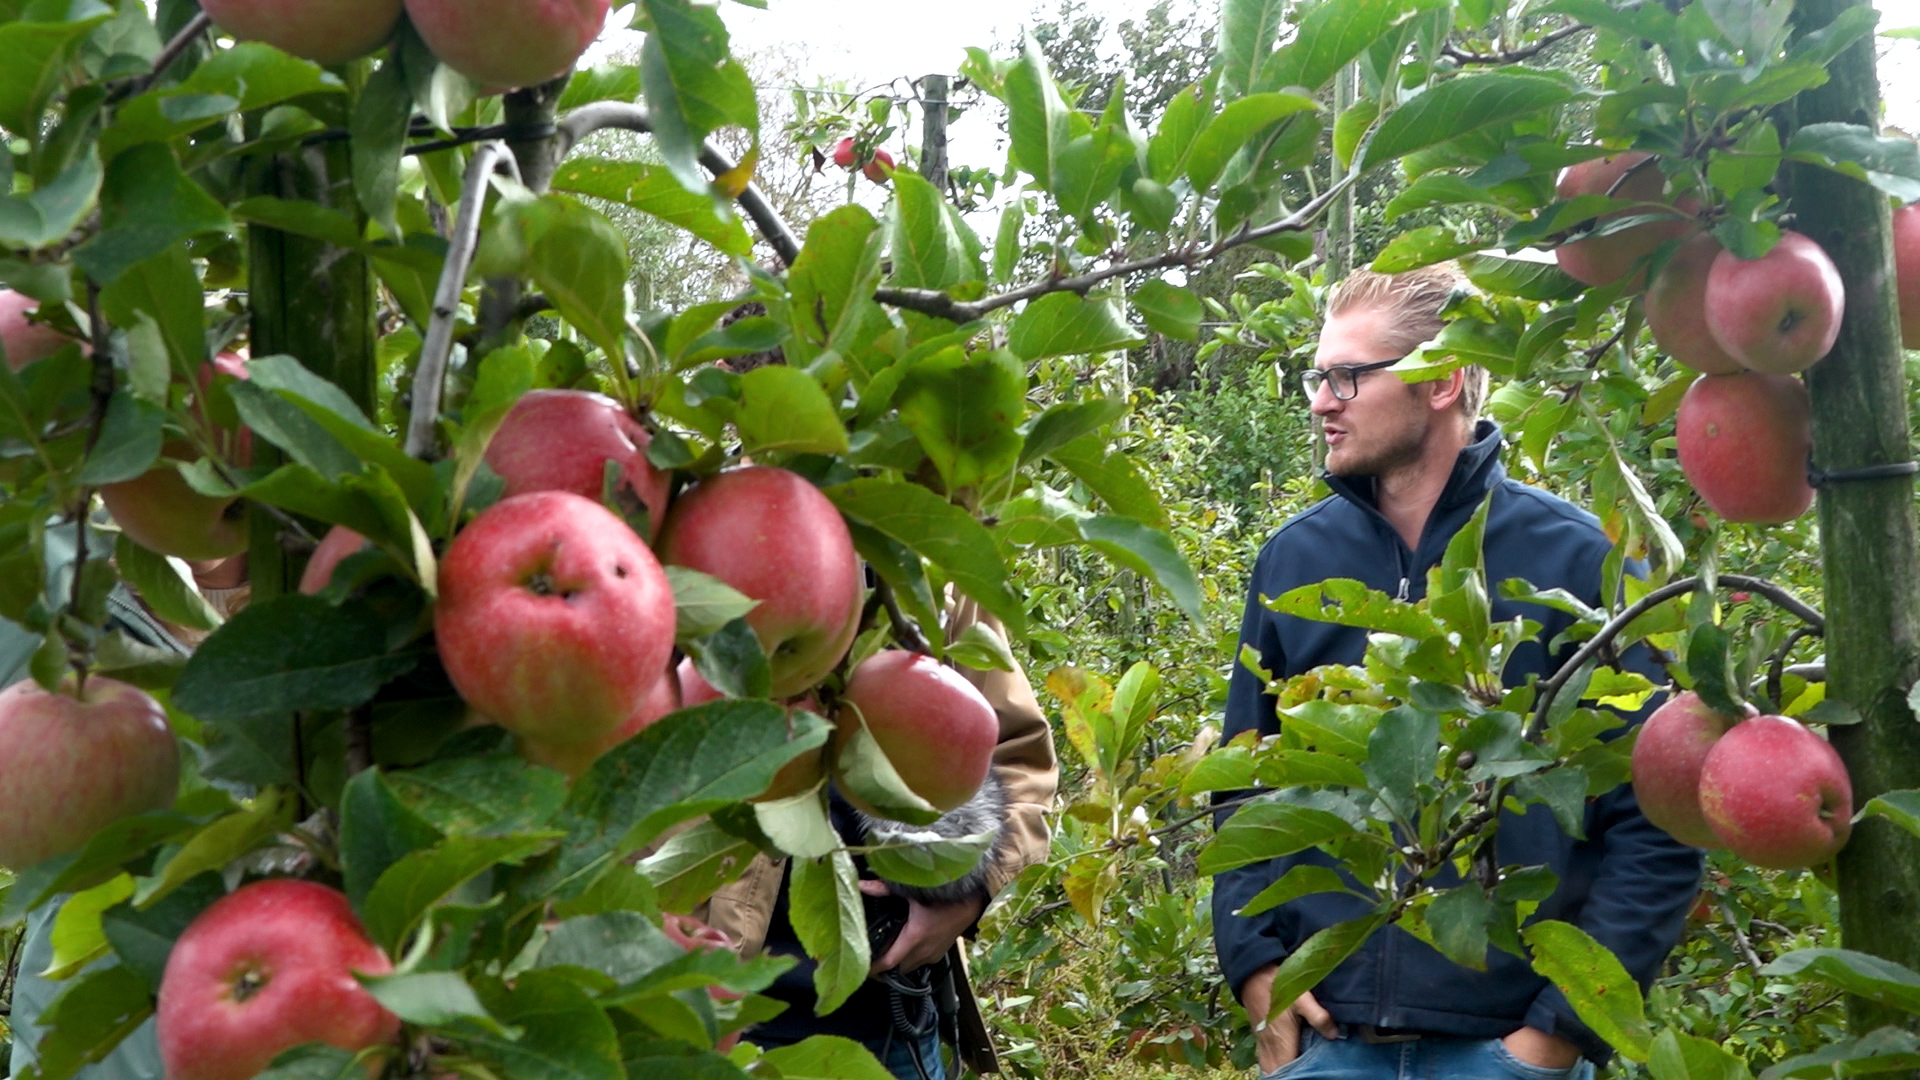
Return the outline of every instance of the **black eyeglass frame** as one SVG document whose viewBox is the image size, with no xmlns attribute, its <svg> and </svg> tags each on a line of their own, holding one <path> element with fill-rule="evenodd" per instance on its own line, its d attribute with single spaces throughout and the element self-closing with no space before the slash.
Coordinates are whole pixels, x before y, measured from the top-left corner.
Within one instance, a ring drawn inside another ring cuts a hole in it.
<svg viewBox="0 0 1920 1080">
<path fill-rule="evenodd" d="M 1402 356 L 1360 365 L 1337 365 L 1324 369 L 1309 367 L 1301 372 L 1301 386 L 1310 400 L 1315 396 L 1321 383 L 1329 384 L 1332 388 L 1335 399 L 1343 401 L 1352 400 L 1358 393 L 1358 375 L 1394 366 L 1406 357 Z M 1349 390 L 1346 394 L 1341 393 L 1341 380 L 1333 375 L 1337 372 L 1344 372 Z"/>
</svg>

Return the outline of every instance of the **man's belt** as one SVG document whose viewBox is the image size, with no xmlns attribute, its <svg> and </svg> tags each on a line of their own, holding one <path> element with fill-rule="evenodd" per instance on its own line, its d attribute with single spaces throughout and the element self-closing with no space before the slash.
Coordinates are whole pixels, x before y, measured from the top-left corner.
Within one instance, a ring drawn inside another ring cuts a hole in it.
<svg viewBox="0 0 1920 1080">
<path fill-rule="evenodd" d="M 1356 1030 L 1362 1042 L 1372 1045 L 1401 1043 L 1415 1041 L 1421 1039 L 1425 1033 L 1406 1029 L 1382 1028 L 1367 1024 L 1356 1025 Z"/>
</svg>

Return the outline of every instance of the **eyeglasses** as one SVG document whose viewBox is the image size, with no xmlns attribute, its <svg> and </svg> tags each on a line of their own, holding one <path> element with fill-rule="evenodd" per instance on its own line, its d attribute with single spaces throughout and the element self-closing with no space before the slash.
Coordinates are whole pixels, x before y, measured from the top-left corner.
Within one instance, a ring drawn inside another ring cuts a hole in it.
<svg viewBox="0 0 1920 1080">
<path fill-rule="evenodd" d="M 1301 384 L 1308 398 L 1313 399 L 1323 383 L 1330 384 L 1335 398 L 1342 401 L 1354 399 L 1358 388 L 1358 376 L 1364 373 L 1391 367 L 1405 357 L 1396 357 L 1390 359 L 1359 365 L 1329 367 L 1325 369 L 1308 368 L 1300 373 Z"/>
</svg>

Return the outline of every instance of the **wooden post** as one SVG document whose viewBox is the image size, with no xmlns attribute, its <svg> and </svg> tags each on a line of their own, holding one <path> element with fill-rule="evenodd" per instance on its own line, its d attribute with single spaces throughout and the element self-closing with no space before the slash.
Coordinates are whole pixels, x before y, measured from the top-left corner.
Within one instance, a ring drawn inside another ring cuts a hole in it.
<svg viewBox="0 0 1920 1080">
<path fill-rule="evenodd" d="M 505 122 L 510 130 L 506 142 L 514 157 L 522 184 L 536 194 L 546 194 L 562 157 L 560 141 L 553 129 L 558 100 L 568 81 L 570 73 L 543 85 L 509 92 L 504 101 Z M 512 324 L 525 287 L 519 277 L 489 279 L 482 294 L 479 315 L 483 334 L 475 358 L 503 342 Z"/>
<path fill-rule="evenodd" d="M 1825 583 L 1828 696 L 1858 708 L 1865 722 L 1832 729 L 1832 739 L 1851 771 L 1856 806 L 1889 789 L 1920 787 L 1920 729 L 1904 699 L 1920 673 L 1920 546 L 1917 542 L 1912 476 L 1825 485 L 1818 494 L 1818 513 Z M 1805 374 L 1813 403 L 1814 463 L 1827 472 L 1909 461 L 1912 456 L 1892 259 L 1888 197 L 1866 183 L 1804 164 L 1789 170 L 1796 227 L 1820 243 L 1837 264 L 1845 285 L 1846 311 L 1836 348 Z M 1920 839 L 1879 819 L 1858 825 L 1837 862 L 1843 945 L 1920 969 Z M 1857 42 L 1830 66 L 1830 82 L 1798 98 L 1797 123 L 1844 122 L 1879 128 L 1880 99 L 1873 37 Z M 1864 0 L 1803 0 L 1798 13 L 1801 33 L 1816 31 Z M 1858 1035 L 1907 1015 L 1852 997 L 1848 1002 L 1849 1027 Z"/>
<path fill-rule="evenodd" d="M 921 80 L 921 100 L 923 108 L 923 130 L 919 172 L 938 191 L 945 193 L 949 181 L 947 124 L 950 87 L 948 76 L 930 73 Z"/>
<path fill-rule="evenodd" d="M 1326 219 L 1326 252 L 1329 283 L 1342 280 L 1352 272 L 1354 236 L 1353 226 L 1354 190 L 1348 186 L 1329 207 Z M 1355 105 L 1357 69 L 1350 63 L 1336 75 L 1334 81 L 1334 113 L 1337 118 Z M 1330 159 L 1330 184 L 1338 184 L 1349 170 L 1335 157 Z"/>
</svg>

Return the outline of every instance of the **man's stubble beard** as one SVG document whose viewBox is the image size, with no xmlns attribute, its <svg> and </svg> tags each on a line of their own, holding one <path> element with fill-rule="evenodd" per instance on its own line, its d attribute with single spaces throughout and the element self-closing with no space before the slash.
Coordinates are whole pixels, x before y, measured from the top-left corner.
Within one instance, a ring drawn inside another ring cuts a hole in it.
<svg viewBox="0 0 1920 1080">
<path fill-rule="evenodd" d="M 1416 422 L 1390 429 L 1389 442 L 1375 446 L 1356 459 L 1351 452 L 1338 447 L 1330 450 L 1326 462 L 1327 470 L 1334 475 L 1343 477 L 1384 476 L 1400 468 L 1416 464 L 1422 459 L 1427 430 L 1428 417 L 1416 413 Z M 1347 441 L 1351 444 L 1355 438 L 1350 432 Z"/>
</svg>

